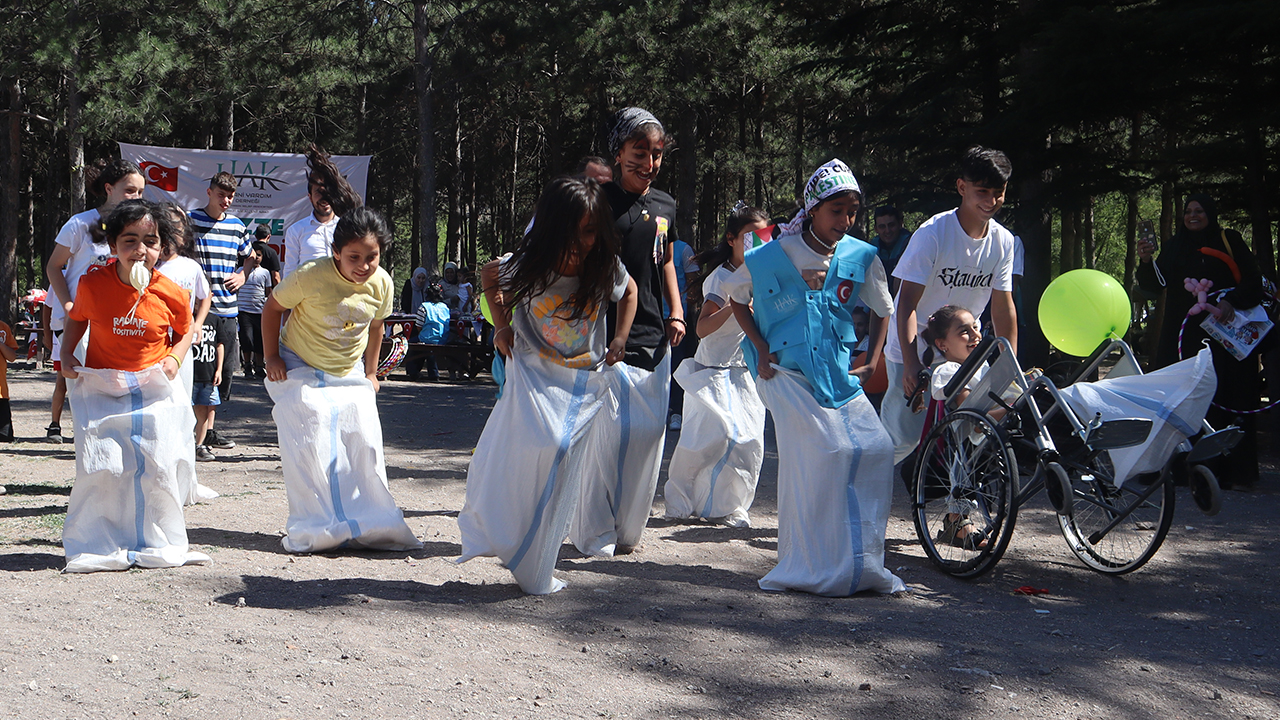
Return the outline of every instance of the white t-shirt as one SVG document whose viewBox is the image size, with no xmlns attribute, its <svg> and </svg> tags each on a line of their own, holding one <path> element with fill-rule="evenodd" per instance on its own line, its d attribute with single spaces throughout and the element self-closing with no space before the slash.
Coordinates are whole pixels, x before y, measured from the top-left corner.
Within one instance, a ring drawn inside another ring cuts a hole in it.
<svg viewBox="0 0 1280 720">
<path fill-rule="evenodd" d="M 1014 244 L 1014 255 L 1013 260 L 1012 275 L 1019 276 L 1024 276 L 1024 246 L 1020 236 L 1013 236 Z"/>
<path fill-rule="evenodd" d="M 162 273 L 180 287 L 187 291 L 189 298 L 189 304 L 193 312 L 198 302 L 210 297 L 211 288 L 206 275 L 201 264 L 195 260 L 182 256 L 176 256 L 156 266 L 156 270 Z"/>
<path fill-rule="evenodd" d="M 746 366 L 740 343 L 745 334 L 730 311 L 725 310 L 731 314 L 720 327 L 708 336 L 701 339 L 694 356 L 695 362 L 708 367 L 717 367 Z M 722 286 L 734 276 L 734 272 L 724 265 L 720 265 L 709 274 L 702 286 L 704 298 L 708 301 L 713 301 L 722 308 L 727 308 L 730 302 Z"/>
<path fill-rule="evenodd" d="M 933 216 L 916 230 L 893 273 L 896 278 L 925 286 L 916 310 L 917 333 L 922 332 L 930 315 L 938 309 L 949 304 L 963 307 L 979 318 L 989 301 L 992 290 L 1012 291 L 1013 235 L 994 220 L 989 221 L 988 235 L 977 239 L 969 237 L 958 221 L 957 210 Z M 885 355 L 887 361 L 901 364 L 904 360 L 897 332 L 896 307 L 889 326 Z M 917 341 L 917 352 L 924 353 L 924 342 Z"/>
<path fill-rule="evenodd" d="M 861 301 L 881 318 L 891 313 L 893 302 L 888 290 L 887 277 L 883 265 L 878 257 L 873 257 L 859 292 Z M 795 267 L 802 273 L 807 270 L 825 270 L 829 268 L 832 256 L 819 254 L 811 249 L 798 234 L 784 236 L 772 242 L 780 243 L 785 254 Z M 721 291 L 740 304 L 749 304 L 752 298 L 752 286 L 750 273 L 745 262 L 721 286 Z"/>
<path fill-rule="evenodd" d="M 80 278 L 92 267 L 107 264 L 113 255 L 107 242 L 94 243 L 89 229 L 101 221 L 99 210 L 94 209 L 74 215 L 63 225 L 55 240 L 57 244 L 66 247 L 70 250 L 70 256 L 63 271 L 63 275 L 70 292 L 71 299 L 74 300 Z M 63 330 L 65 320 L 65 312 L 61 302 L 51 290 L 47 296 L 45 304 L 51 308 L 51 329 L 56 330 Z"/>
<path fill-rule="evenodd" d="M 313 214 L 287 228 L 284 237 L 284 258 L 282 262 L 281 276 L 282 280 L 303 264 L 311 260 L 331 256 L 334 230 L 339 219 L 337 216 L 327 223 L 319 223 Z"/>
<path fill-rule="evenodd" d="M 521 298 L 513 309 L 512 324 L 514 331 L 514 352 L 533 354 L 550 361 L 571 368 L 589 368 L 597 366 L 603 361 L 608 343 L 606 322 L 608 304 L 602 302 L 589 314 L 577 319 L 567 319 L 572 311 L 562 307 L 579 287 L 577 276 L 557 276 L 539 296 L 528 298 Z M 609 302 L 617 302 L 622 298 L 627 288 L 629 277 L 619 258 L 615 263 Z M 510 256 L 501 259 L 499 274 L 504 281 L 511 276 Z"/>
<path fill-rule="evenodd" d="M 259 266 L 246 276 L 244 285 L 239 289 L 237 294 L 239 311 L 243 313 L 261 314 L 265 305 L 268 293 L 271 287 L 271 272 Z"/>
<path fill-rule="evenodd" d="M 961 363 L 948 361 L 938 365 L 933 368 L 931 377 L 930 390 L 933 399 L 940 401 L 945 399 L 944 389 L 961 367 Z M 976 384 L 983 378 L 990 368 L 988 364 L 984 362 L 976 371 L 970 381 L 971 384 Z"/>
</svg>

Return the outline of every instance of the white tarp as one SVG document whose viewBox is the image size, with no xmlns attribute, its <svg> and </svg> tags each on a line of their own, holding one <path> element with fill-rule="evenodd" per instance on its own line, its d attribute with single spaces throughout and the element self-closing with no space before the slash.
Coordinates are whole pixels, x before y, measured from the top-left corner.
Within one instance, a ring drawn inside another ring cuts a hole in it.
<svg viewBox="0 0 1280 720">
<path fill-rule="evenodd" d="M 580 552 L 594 556 L 613 556 L 619 546 L 630 547 L 637 545 L 647 524 L 656 488 L 664 447 L 671 375 L 669 351 L 652 373 L 620 362 L 610 374 L 609 396 L 603 408 L 605 421 L 595 423 L 587 439 L 589 462 L 581 488 L 580 499 L 569 537 Z"/>
<path fill-rule="evenodd" d="M 1125 418 L 1151 418 L 1155 423 L 1146 441 L 1140 445 L 1109 451 L 1118 485 L 1137 474 L 1159 471 L 1173 454 L 1177 445 L 1200 431 L 1216 389 L 1216 377 L 1210 352 L 1206 347 L 1195 356 L 1148 374 L 1106 378 L 1096 382 L 1080 382 L 1063 389 L 1062 393 L 1083 422 L 1089 422 L 1100 412 L 1104 421 Z"/>
<path fill-rule="evenodd" d="M 136 162 L 142 170 L 146 184 L 143 197 L 158 201 L 171 200 L 187 210 L 208 205 L 207 192 L 212 175 L 225 170 L 235 176 L 239 187 L 229 213 L 244 220 L 251 230 L 256 224 L 267 224 L 273 233 L 270 242 L 284 262 L 283 237 L 284 229 L 314 212 L 307 195 L 307 167 L 305 155 L 295 154 L 173 148 L 118 143 L 123 158 Z M 356 192 L 365 197 L 371 156 L 335 156 L 332 160 Z"/>
<path fill-rule="evenodd" d="M 842 597 L 866 590 L 889 593 L 905 590 L 903 582 L 884 567 L 884 542 L 892 495 L 894 446 L 869 401 L 861 394 L 837 410 L 820 406 L 814 399 L 804 375 L 774 366 L 778 371 L 774 378 L 757 381 L 758 393 L 773 416 L 779 455 L 778 488 L 778 565 L 758 582 L 764 590 L 797 590 L 825 596 Z"/>
<path fill-rule="evenodd" d="M 170 380 L 158 365 L 139 372 L 78 368 L 79 378 L 69 382 L 68 395 L 75 423 L 76 475 L 63 532 L 63 544 L 67 559 L 66 573 L 123 570 L 133 565 L 150 568 L 209 563 L 210 557 L 190 550 L 186 533 L 177 467 L 189 455 L 194 456 L 194 418 L 189 395 L 178 380 Z"/>
<path fill-rule="evenodd" d="M 318 552 L 342 546 L 382 550 L 405 550 L 421 548 L 389 491 L 384 464 L 383 440 L 375 393 L 369 380 L 357 371 L 342 378 L 305 366 L 290 370 L 285 380 L 264 383 L 274 403 L 273 416 L 277 425 L 285 484 L 289 503 L 289 518 L 283 547 L 290 552 Z"/>
<path fill-rule="evenodd" d="M 735 527 L 750 527 L 748 511 L 753 501 L 764 454 L 765 408 L 758 395 L 755 382 L 746 367 L 707 367 L 689 357 L 677 369 L 674 376 L 685 392 L 683 422 L 680 437 L 669 464 L 667 481 L 664 487 L 665 513 L 668 518 L 723 518 L 725 523 Z"/>
<path fill-rule="evenodd" d="M 600 414 L 614 370 L 570 369 L 531 355 L 516 355 L 505 362 L 502 392 L 487 421 L 468 469 L 465 504 L 457 519 L 462 539 L 462 554 L 459 563 L 481 556 L 499 557 L 526 593 L 547 594 L 560 590 L 565 583 L 552 575 L 559 551 L 568 534 L 573 511 L 578 501 L 585 463 L 585 440 L 594 423 L 608 418 Z"/>
</svg>

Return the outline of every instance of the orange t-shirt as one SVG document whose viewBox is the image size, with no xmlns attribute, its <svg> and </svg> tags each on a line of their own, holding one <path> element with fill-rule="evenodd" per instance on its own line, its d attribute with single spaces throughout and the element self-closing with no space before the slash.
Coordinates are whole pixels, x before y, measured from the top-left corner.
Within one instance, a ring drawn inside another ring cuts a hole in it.
<svg viewBox="0 0 1280 720">
<path fill-rule="evenodd" d="M 78 287 L 74 305 L 68 316 L 74 320 L 89 323 L 90 333 L 85 365 L 90 368 L 140 371 L 158 363 L 170 352 L 169 329 L 173 330 L 175 337 L 182 336 L 190 330 L 192 320 L 186 291 L 162 274 L 153 271 L 151 281 L 130 317 L 139 294 L 133 287 L 120 281 L 116 271 L 116 261 L 112 260 L 106 265 L 95 267 L 83 276 Z"/>
<path fill-rule="evenodd" d="M 17 341 L 10 327 L 5 322 L 0 322 L 0 343 L 12 348 L 16 352 L 18 348 Z M 7 363 L 0 357 L 0 399 L 9 399 L 9 389 L 7 383 Z"/>
</svg>

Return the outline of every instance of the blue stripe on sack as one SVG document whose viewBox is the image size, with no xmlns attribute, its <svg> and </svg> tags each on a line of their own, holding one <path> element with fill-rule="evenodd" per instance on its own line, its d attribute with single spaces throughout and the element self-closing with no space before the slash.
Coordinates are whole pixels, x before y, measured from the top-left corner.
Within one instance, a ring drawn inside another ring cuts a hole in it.
<svg viewBox="0 0 1280 720">
<path fill-rule="evenodd" d="M 529 528 L 516 552 L 507 564 L 508 569 L 514 572 L 530 548 L 541 523 L 545 510 L 551 499 L 554 492 L 560 466 L 568 450 L 581 406 L 584 400 L 588 371 L 578 370 L 573 392 L 562 427 L 556 454 Z"/>
<path fill-rule="evenodd" d="M 1169 423 L 1187 438 L 1196 434 L 1199 430 L 1194 428 L 1182 418 L 1174 414 L 1172 410 L 1159 401 L 1152 399 L 1109 388 L 1113 392 L 1122 398 L 1155 412 L 1160 419 Z"/>
<path fill-rule="evenodd" d="M 143 397 L 135 373 L 124 373 L 130 393 L 131 407 L 131 431 L 130 440 L 134 451 L 135 471 L 133 480 L 135 509 L 135 528 L 136 538 L 134 551 L 145 547 L 145 518 L 146 502 L 142 484 L 142 480 L 146 465 L 146 457 L 142 447 L 142 435 L 144 427 L 143 406 Z M 130 558 L 131 564 L 134 558 Z"/>
<path fill-rule="evenodd" d="M 709 492 L 705 505 L 701 513 L 701 517 L 706 518 L 710 517 L 714 496 L 715 489 L 719 476 L 728 462 L 731 454 L 737 446 L 736 437 L 738 433 L 735 410 L 733 406 L 733 389 L 730 379 L 731 370 L 724 370 L 716 379 L 723 379 L 726 387 L 726 397 L 727 411 L 731 420 L 731 427 L 726 450 L 722 457 L 713 468 Z"/>
<path fill-rule="evenodd" d="M 335 516 L 339 522 L 348 524 L 351 532 L 351 539 L 357 538 L 362 534 L 357 521 L 347 518 L 343 507 L 339 481 L 337 473 L 339 438 L 338 433 L 339 413 L 336 405 L 330 403 L 330 460 L 328 470 L 328 480 L 331 499 L 334 509 Z M 316 369 L 315 374 L 318 382 L 318 386 L 321 390 L 328 388 L 323 371 Z"/>
<path fill-rule="evenodd" d="M 617 512 L 620 505 L 624 482 L 624 471 L 630 436 L 631 427 L 630 404 L 631 406 L 630 395 L 631 389 L 628 383 L 628 376 L 625 369 L 619 373 L 620 381 L 619 405 L 620 431 L 619 453 L 617 464 L 617 479 L 613 499 L 611 503 L 611 511 L 616 520 Z"/>
<path fill-rule="evenodd" d="M 859 586 L 864 567 L 860 506 L 857 498 L 855 483 L 859 468 L 863 450 L 856 438 L 856 433 L 852 427 L 848 415 L 840 409 L 835 412 L 840 412 L 850 441 L 854 448 L 854 452 L 846 488 L 847 510 L 851 535 L 851 547 L 853 554 L 853 574 L 848 594 L 852 595 Z"/>
</svg>

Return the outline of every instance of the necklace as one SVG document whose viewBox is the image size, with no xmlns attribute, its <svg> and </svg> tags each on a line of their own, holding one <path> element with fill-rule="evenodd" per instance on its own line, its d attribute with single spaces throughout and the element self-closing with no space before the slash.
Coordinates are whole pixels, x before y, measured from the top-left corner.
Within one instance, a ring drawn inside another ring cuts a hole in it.
<svg viewBox="0 0 1280 720">
<path fill-rule="evenodd" d="M 811 229 L 806 231 L 811 239 L 822 247 L 825 248 L 828 254 L 834 251 L 836 244 L 829 244 L 819 238 Z"/>
</svg>

